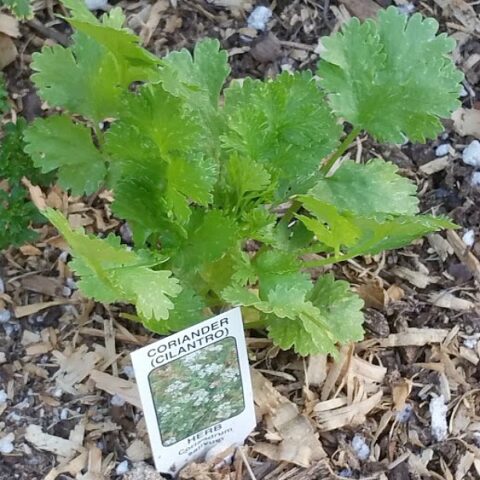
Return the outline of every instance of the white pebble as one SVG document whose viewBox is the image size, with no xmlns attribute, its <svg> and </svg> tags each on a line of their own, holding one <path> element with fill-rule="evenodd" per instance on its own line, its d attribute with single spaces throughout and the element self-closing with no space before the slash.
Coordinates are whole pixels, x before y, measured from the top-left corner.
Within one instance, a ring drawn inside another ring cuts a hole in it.
<svg viewBox="0 0 480 480">
<path fill-rule="evenodd" d="M 477 334 L 473 335 L 466 337 L 463 341 L 464 346 L 471 349 L 476 349 L 478 342 L 480 338 L 480 334 Z"/>
<path fill-rule="evenodd" d="M 247 20 L 248 27 L 258 30 L 263 31 L 265 30 L 268 22 L 272 16 L 272 11 L 268 8 L 264 6 L 258 6 L 252 11 Z"/>
<path fill-rule="evenodd" d="M 471 182 L 472 186 L 477 187 L 479 187 L 480 185 L 480 172 L 473 172 L 471 179 Z"/>
<path fill-rule="evenodd" d="M 133 367 L 130 365 L 125 365 L 122 370 L 123 373 L 130 379 L 135 379 L 135 373 Z"/>
<path fill-rule="evenodd" d="M 69 411 L 68 408 L 63 408 L 60 413 L 60 418 L 61 420 L 65 420 L 67 419 L 69 415 Z"/>
<path fill-rule="evenodd" d="M 106 0 L 85 0 L 86 7 L 90 10 L 107 10 L 108 8 L 108 1 Z"/>
<path fill-rule="evenodd" d="M 405 404 L 404 408 L 397 413 L 396 418 L 399 423 L 404 423 L 408 422 L 412 415 L 413 409 L 412 405 L 407 403 L 408 404 Z"/>
<path fill-rule="evenodd" d="M 357 434 L 353 437 L 352 442 L 352 447 L 355 452 L 357 456 L 360 460 L 367 460 L 370 454 L 370 448 L 367 444 L 363 435 Z"/>
<path fill-rule="evenodd" d="M 128 472 L 129 471 L 129 467 L 128 460 L 125 460 L 123 461 L 117 465 L 115 472 L 116 472 L 116 475 L 122 475 Z"/>
<path fill-rule="evenodd" d="M 397 7 L 400 12 L 405 15 L 408 15 L 414 12 L 415 12 L 415 5 L 412 3 L 408 3 L 404 4 L 401 4 Z"/>
<path fill-rule="evenodd" d="M 0 404 L 5 403 L 7 399 L 7 395 L 4 389 L 3 389 L 1 390 L 0 391 Z"/>
<path fill-rule="evenodd" d="M 462 156 L 463 162 L 468 165 L 475 167 L 480 167 L 480 142 L 477 140 L 473 140 L 464 150 Z"/>
<path fill-rule="evenodd" d="M 465 232 L 462 238 L 462 239 L 466 246 L 471 247 L 474 245 L 475 241 L 475 233 L 473 229 L 470 229 Z"/>
<path fill-rule="evenodd" d="M 13 433 L 10 433 L 0 439 L 0 453 L 5 454 L 9 454 L 13 452 L 14 448 L 13 441 L 15 437 Z"/>
<path fill-rule="evenodd" d="M 459 94 L 459 95 L 462 99 L 463 98 L 469 95 L 468 91 L 467 91 L 463 85 L 462 86 L 461 90 Z"/>
<path fill-rule="evenodd" d="M 5 287 L 4 282 L 2 278 L 0 278 L 0 294 L 4 294 L 5 292 Z"/>
<path fill-rule="evenodd" d="M 125 403 L 125 399 L 121 396 L 117 394 L 114 394 L 111 399 L 111 404 L 114 406 L 122 407 Z"/>
<path fill-rule="evenodd" d="M 11 317 L 11 314 L 9 310 L 3 309 L 1 310 L 0 311 L 0 323 L 5 323 L 9 321 Z"/>
<path fill-rule="evenodd" d="M 438 157 L 442 157 L 448 154 L 450 149 L 450 145 L 446 143 L 445 144 L 441 144 L 436 147 L 435 151 L 435 155 Z"/>
<path fill-rule="evenodd" d="M 438 441 L 444 440 L 447 436 L 448 429 L 447 422 L 447 414 L 448 408 L 445 402 L 443 395 L 441 395 L 431 399 L 429 406 L 429 409 L 431 417 L 431 431 L 434 438 Z"/>
</svg>

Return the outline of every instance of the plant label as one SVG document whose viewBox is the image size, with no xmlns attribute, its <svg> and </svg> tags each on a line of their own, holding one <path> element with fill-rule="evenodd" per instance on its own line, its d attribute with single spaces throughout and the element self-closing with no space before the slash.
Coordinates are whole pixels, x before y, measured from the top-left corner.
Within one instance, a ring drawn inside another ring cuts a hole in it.
<svg viewBox="0 0 480 480">
<path fill-rule="evenodd" d="M 242 444 L 256 424 L 248 359 L 240 307 L 229 311 L 146 346 L 132 353 L 132 359 L 149 435 L 154 461 L 158 471 L 175 475 L 186 464 L 202 458 L 210 451 L 220 453 L 230 447 Z"/>
</svg>

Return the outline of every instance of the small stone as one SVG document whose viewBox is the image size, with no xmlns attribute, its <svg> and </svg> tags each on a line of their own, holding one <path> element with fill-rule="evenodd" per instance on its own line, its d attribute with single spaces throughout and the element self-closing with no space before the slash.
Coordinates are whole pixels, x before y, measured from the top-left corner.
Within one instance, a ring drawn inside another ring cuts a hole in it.
<svg viewBox="0 0 480 480">
<path fill-rule="evenodd" d="M 121 396 L 117 394 L 114 394 L 111 399 L 111 404 L 114 406 L 120 407 L 124 405 L 126 403 L 124 398 Z"/>
<path fill-rule="evenodd" d="M 473 229 L 470 229 L 465 232 L 462 238 L 462 239 L 466 246 L 471 247 L 474 245 L 475 241 L 475 233 Z"/>
<path fill-rule="evenodd" d="M 446 143 L 445 144 L 441 144 L 436 147 L 435 151 L 435 155 L 438 157 L 442 157 L 448 154 L 450 149 L 450 145 Z"/>
<path fill-rule="evenodd" d="M 253 28 L 257 30 L 264 31 L 266 28 L 268 22 L 272 16 L 272 11 L 268 8 L 264 6 L 257 6 L 250 14 L 247 20 L 248 27 Z"/>
<path fill-rule="evenodd" d="M 122 370 L 122 374 L 123 373 L 130 379 L 135 379 L 135 372 L 132 365 L 125 365 Z"/>
<path fill-rule="evenodd" d="M 4 282 L 2 278 L 0 278 L 0 294 L 4 294 L 5 293 L 5 289 Z"/>
<path fill-rule="evenodd" d="M 462 84 L 461 90 L 459 94 L 460 97 L 463 98 L 469 95 L 468 91 L 467 91 L 463 85 Z"/>
<path fill-rule="evenodd" d="M 370 454 L 370 448 L 367 444 L 363 435 L 357 434 L 353 437 L 352 442 L 352 447 L 356 454 L 359 459 L 363 461 L 368 459 L 368 458 Z"/>
<path fill-rule="evenodd" d="M 124 460 L 118 464 L 115 471 L 116 475 L 123 475 L 129 471 L 129 465 L 127 460 Z"/>
<path fill-rule="evenodd" d="M 462 156 L 463 162 L 468 165 L 475 167 L 480 167 L 480 142 L 477 140 L 473 140 L 464 150 Z"/>
<path fill-rule="evenodd" d="M 405 15 L 409 15 L 413 13 L 416 9 L 414 4 L 412 3 L 404 3 L 406 4 L 401 4 L 397 7 L 400 12 Z"/>
<path fill-rule="evenodd" d="M 267 63 L 272 62 L 278 58 L 281 54 L 281 45 L 277 37 L 273 33 L 269 32 L 268 34 L 262 36 L 256 40 L 250 51 L 250 53 L 254 59 L 262 63 Z"/>
<path fill-rule="evenodd" d="M 431 417 L 431 432 L 436 441 L 441 441 L 447 437 L 448 429 L 446 414 L 447 415 L 448 408 L 445 402 L 443 395 L 441 395 L 431 399 L 429 406 L 429 409 Z"/>
<path fill-rule="evenodd" d="M 13 441 L 15 437 L 13 433 L 10 433 L 5 436 L 1 438 L 0 439 L 0 453 L 3 454 L 9 454 L 13 452 L 14 448 Z"/>
<path fill-rule="evenodd" d="M 90 10 L 107 10 L 109 5 L 107 0 L 85 0 L 86 7 Z"/>
<path fill-rule="evenodd" d="M 11 318 L 11 314 L 9 310 L 3 309 L 1 310 L 0 311 L 0 323 L 7 323 Z"/>
<path fill-rule="evenodd" d="M 401 410 L 397 413 L 396 418 L 399 423 L 407 423 L 410 418 L 411 418 L 413 410 L 413 408 L 411 404 L 405 404 L 405 405 L 402 410 Z"/>
<path fill-rule="evenodd" d="M 7 400 L 7 395 L 4 389 L 3 389 L 1 390 L 0 391 L 0 404 L 5 403 Z"/>
<path fill-rule="evenodd" d="M 471 182 L 472 186 L 476 187 L 480 187 L 480 172 L 473 172 L 471 179 Z"/>
</svg>

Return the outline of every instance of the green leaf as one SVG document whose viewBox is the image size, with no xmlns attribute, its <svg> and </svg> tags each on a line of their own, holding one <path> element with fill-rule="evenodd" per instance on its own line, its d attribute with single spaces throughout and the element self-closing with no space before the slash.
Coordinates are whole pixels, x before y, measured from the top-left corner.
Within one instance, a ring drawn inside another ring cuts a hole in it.
<svg viewBox="0 0 480 480">
<path fill-rule="evenodd" d="M 315 215 L 316 219 L 302 215 L 295 215 L 305 226 L 308 229 L 314 233 L 316 237 L 322 244 L 332 248 L 338 255 L 342 247 L 353 247 L 362 233 L 352 213 L 346 211 L 342 215 L 336 207 L 308 196 L 299 196 L 298 198 L 303 204 L 305 208 Z"/>
<path fill-rule="evenodd" d="M 310 71 L 293 74 L 283 73 L 271 81 L 263 82 L 246 79 L 241 85 L 237 82 L 225 90 L 225 114 L 228 120 L 228 129 L 223 138 L 225 148 L 238 154 L 239 158 L 246 159 L 262 164 L 273 177 L 279 180 L 278 198 L 282 199 L 290 193 L 304 193 L 306 187 L 312 185 L 322 158 L 331 153 L 337 144 L 342 130 L 332 115 Z"/>
<path fill-rule="evenodd" d="M 383 214 L 377 214 L 371 217 L 364 217 L 349 211 L 340 211 L 336 206 L 324 203 L 312 197 L 306 196 L 299 196 L 298 198 L 307 210 L 314 214 L 315 218 L 300 215 L 296 216 L 307 228 L 313 232 L 320 243 L 317 247 L 318 252 L 328 252 L 328 247 L 334 250 L 335 255 L 332 260 L 324 263 L 334 263 L 360 255 L 375 254 L 387 250 L 399 248 L 428 233 L 442 229 L 456 227 L 453 223 L 446 219 L 425 215 L 410 216 L 406 215 L 395 216 Z"/>
<path fill-rule="evenodd" d="M 11 10 L 16 17 L 20 19 L 25 19 L 32 18 L 33 14 L 30 2 L 30 0 L 1 0 L 0 5 L 4 5 Z"/>
<path fill-rule="evenodd" d="M 309 193 L 320 201 L 334 205 L 341 211 L 349 211 L 362 216 L 369 216 L 381 213 L 382 214 L 415 215 L 418 211 L 418 200 L 416 196 L 416 187 L 414 183 L 397 174 L 398 170 L 394 164 L 376 158 L 365 164 L 358 164 L 352 161 L 345 161 L 333 176 L 321 178 Z"/>
<path fill-rule="evenodd" d="M 172 247 L 176 249 L 180 248 L 181 251 L 175 252 L 178 261 L 184 271 L 187 270 L 193 271 L 203 265 L 209 263 L 217 261 L 229 252 L 238 242 L 238 227 L 234 220 L 228 217 L 219 210 L 211 210 L 204 214 L 199 211 L 193 217 L 188 228 L 188 239 L 183 246 L 182 246 Z"/>
<path fill-rule="evenodd" d="M 220 42 L 215 39 L 204 39 L 195 44 L 193 57 L 187 49 L 170 53 L 163 59 L 161 76 L 164 88 L 172 94 L 193 100 L 200 101 L 207 100 L 213 108 L 217 108 L 222 87 L 230 71 L 227 52 L 220 49 Z M 193 101 L 191 107 L 196 108 Z"/>
<path fill-rule="evenodd" d="M 331 331 L 333 332 L 337 341 L 343 344 L 353 341 L 358 341 L 363 339 L 364 334 L 362 326 L 364 319 L 361 309 L 363 308 L 363 302 L 355 293 L 351 291 L 350 286 L 347 281 L 336 281 L 332 274 L 327 274 L 318 278 L 311 292 L 309 293 L 308 298 L 320 311 L 325 318 Z"/>
<path fill-rule="evenodd" d="M 80 114 L 97 122 L 118 114 L 121 93 L 127 88 L 129 84 L 122 84 L 121 73 L 113 55 L 95 41 L 85 35 L 75 34 L 73 47 L 66 48 L 59 45 L 43 48 L 41 53 L 33 53 L 32 69 L 36 72 L 31 76 L 41 97 L 52 106 L 62 107 L 73 113 Z"/>
<path fill-rule="evenodd" d="M 54 225 L 65 238 L 72 250 L 75 259 L 70 265 L 80 277 L 79 286 L 85 295 L 92 297 L 99 301 L 107 303 L 118 301 L 130 302 L 136 304 L 138 315 L 146 320 L 147 327 L 154 320 L 166 320 L 173 305 L 171 297 L 175 297 L 180 293 L 181 289 L 177 280 L 171 276 L 171 272 L 166 270 L 156 270 L 152 268 L 158 261 L 151 257 L 139 254 L 129 250 L 120 244 L 120 239 L 112 235 L 103 240 L 98 238 L 88 236 L 82 232 L 72 230 L 66 218 L 60 213 L 50 208 L 42 212 Z"/>
<path fill-rule="evenodd" d="M 7 111 L 9 107 L 8 100 L 8 92 L 6 88 L 4 75 L 0 73 L 0 115 L 2 115 Z"/>
<path fill-rule="evenodd" d="M 414 240 L 432 232 L 444 229 L 449 229 L 457 227 L 450 220 L 440 217 L 435 217 L 428 215 L 419 215 L 415 216 L 404 216 L 390 217 L 380 216 L 373 219 L 363 218 L 359 217 L 356 222 L 362 233 L 355 246 L 348 250 L 349 257 L 367 254 L 375 254 L 380 253 L 385 250 L 390 250 L 399 248 L 408 245 Z"/>
<path fill-rule="evenodd" d="M 119 28 L 117 22 L 119 17 L 106 17 L 107 21 L 101 24 L 95 22 L 73 18 L 67 19 L 72 26 L 78 31 L 89 37 L 102 46 L 113 56 L 116 65 L 120 74 L 120 82 L 122 86 L 127 87 L 133 82 L 140 81 L 149 81 L 158 80 L 158 66 L 161 61 L 147 50 L 140 46 L 138 37 L 127 29 Z"/>
<path fill-rule="evenodd" d="M 345 25 L 341 32 L 321 40 L 326 50 L 322 55 L 318 71 L 322 84 L 329 96 L 330 104 L 335 112 L 355 126 L 364 129 L 381 141 L 403 143 L 406 137 L 413 141 L 423 141 L 427 138 L 435 138 L 443 129 L 439 118 L 448 117 L 459 104 L 458 99 L 463 75 L 455 66 L 448 54 L 454 49 L 455 41 L 443 34 L 437 36 L 438 24 L 433 18 L 424 19 L 417 13 L 410 17 L 401 14 L 394 6 L 380 12 L 376 21 L 368 20 L 362 24 L 355 17 Z"/>
<path fill-rule="evenodd" d="M 79 195 L 85 193 L 89 194 L 95 192 L 103 182 L 106 172 L 104 159 L 93 143 L 90 129 L 80 124 L 75 124 L 68 117 L 61 115 L 56 115 L 43 119 L 37 119 L 25 132 L 24 136 L 27 144 L 25 151 L 32 157 L 34 164 L 44 172 L 48 172 L 58 169 L 58 180 L 62 187 L 71 190 L 73 194 Z"/>
</svg>

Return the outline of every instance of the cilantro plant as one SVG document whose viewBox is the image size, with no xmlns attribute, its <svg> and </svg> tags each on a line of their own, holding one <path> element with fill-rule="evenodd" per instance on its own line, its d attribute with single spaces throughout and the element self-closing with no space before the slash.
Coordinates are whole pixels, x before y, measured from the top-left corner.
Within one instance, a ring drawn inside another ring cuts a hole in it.
<svg viewBox="0 0 480 480">
<path fill-rule="evenodd" d="M 350 289 L 348 283 L 326 273 L 313 282 L 307 268 L 329 265 L 360 255 L 370 255 L 403 246 L 426 233 L 453 226 L 447 219 L 419 214 L 415 186 L 392 164 L 376 158 L 362 165 L 341 157 L 361 130 L 384 142 L 424 141 L 442 132 L 441 119 L 456 107 L 462 76 L 449 57 L 455 41 L 437 33 L 438 24 L 417 14 L 409 18 L 392 7 L 362 24 L 354 18 L 340 32 L 322 40 L 325 48 L 316 76 L 310 72 L 284 73 L 269 81 L 246 79 L 225 84 L 230 71 L 226 52 L 219 50 L 219 41 L 207 39 L 196 44 L 192 55 L 186 49 L 159 59 L 141 47 L 137 37 L 125 28 L 123 12 L 115 8 L 98 21 L 79 0 L 63 0 L 72 13 L 68 21 L 76 29 L 71 47 L 49 46 L 33 57 L 34 81 L 43 99 L 63 112 L 36 121 L 26 132 L 27 151 L 43 172 L 57 171 L 60 184 L 74 194 L 89 194 L 105 187 L 114 190 L 113 212 L 131 225 L 136 249 L 127 249 L 114 234 L 102 239 L 72 229 L 61 213 L 48 209 L 43 212 L 70 243 L 74 257 L 72 264 L 84 294 L 102 302 L 133 302 L 140 320 L 147 328 L 162 334 L 187 326 L 232 305 L 242 305 L 247 326 L 265 327 L 276 345 L 286 349 L 292 347 L 301 355 L 335 351 L 336 344 L 362 339 L 362 302 Z M 290 205 L 285 214 L 280 213 L 284 204 Z"/>
<path fill-rule="evenodd" d="M 23 244 L 36 238 L 37 234 L 30 227 L 32 223 L 44 223 L 43 217 L 29 200 L 27 190 L 21 182 L 22 177 L 26 176 L 34 182 L 45 186 L 50 179 L 33 166 L 31 158 L 23 151 L 25 147 L 23 136 L 26 123 L 23 119 L 18 119 L 16 124 L 11 123 L 5 124 L 3 136 L 0 141 L 0 177 L 2 181 L 0 188 L 0 249 Z"/>
</svg>

